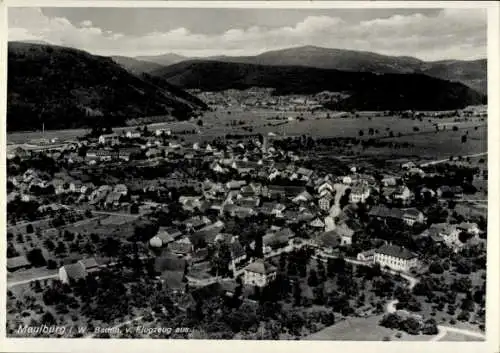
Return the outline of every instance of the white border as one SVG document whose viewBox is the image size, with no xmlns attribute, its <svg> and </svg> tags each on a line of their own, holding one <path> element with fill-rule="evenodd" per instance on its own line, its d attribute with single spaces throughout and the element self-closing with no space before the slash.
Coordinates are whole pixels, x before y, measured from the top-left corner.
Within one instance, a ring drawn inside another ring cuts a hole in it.
<svg viewBox="0 0 500 353">
<path fill-rule="evenodd" d="M 499 259 L 500 210 L 499 169 L 500 153 L 499 149 L 500 125 L 499 119 L 500 75 L 499 65 L 500 57 L 499 15 L 500 11 L 499 3 L 492 1 L 415 1 L 411 2 L 391 1 L 220 1 L 127 1 L 21 0 L 0 0 L 0 63 L 2 63 L 0 73 L 0 112 L 4 125 L 6 114 L 6 77 L 7 7 L 104 7 L 205 8 L 280 8 L 309 9 L 337 8 L 488 8 L 488 166 L 489 172 L 488 195 L 488 230 L 487 281 L 486 342 L 364 342 L 342 341 L 281 341 L 277 342 L 263 341 L 213 341 L 201 340 L 193 341 L 171 340 L 131 340 L 117 339 L 109 340 L 87 339 L 21 339 L 5 338 L 5 315 L 0 316 L 0 350 L 8 352 L 72 352 L 101 351 L 134 352 L 147 349 L 148 352 L 178 351 L 182 352 L 199 350 L 223 353 L 262 351 L 286 350 L 290 353 L 316 350 L 321 351 L 363 352 L 378 351 L 400 353 L 402 349 L 406 352 L 466 352 L 473 351 L 489 353 L 500 352 L 499 334 L 499 290 L 500 286 Z M 0 280 L 0 308 L 4 314 L 6 306 L 6 280 Z M 0 180 L 5 186 L 5 148 L 0 148 Z M 0 251 L 5 254 L 6 244 L 5 231 L 7 222 L 3 217 L 0 222 L 0 228 L 4 233 L 0 242 Z M 6 279 L 6 257 L 2 254 L 0 265 L 0 278 Z M 6 129 L 1 129 L 0 142 L 6 147 Z M 2 214 L 6 212 L 5 198 L 0 198 Z"/>
</svg>

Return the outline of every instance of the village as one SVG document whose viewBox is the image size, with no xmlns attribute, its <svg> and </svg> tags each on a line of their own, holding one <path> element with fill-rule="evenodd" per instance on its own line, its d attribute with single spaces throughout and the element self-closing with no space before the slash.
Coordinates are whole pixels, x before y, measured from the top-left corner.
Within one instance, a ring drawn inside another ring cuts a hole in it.
<svg viewBox="0 0 500 353">
<path fill-rule="evenodd" d="M 136 320 L 151 324 L 178 319 L 195 326 L 191 333 L 181 333 L 182 338 L 216 337 L 241 338 L 268 335 L 275 338 L 307 337 L 350 317 L 383 317 L 373 325 L 391 329 L 395 340 L 402 335 L 444 335 L 443 327 L 463 324 L 466 329 L 485 330 L 486 208 L 487 163 L 479 156 L 424 163 L 408 160 L 386 171 L 340 158 L 327 174 L 324 162 L 310 160 L 311 150 L 289 149 L 274 134 L 189 143 L 170 130 L 143 128 L 128 132 L 94 131 L 74 141 L 44 140 L 8 151 L 8 230 L 8 330 L 14 332 L 19 323 L 101 322 L 112 327 Z M 112 304 L 101 296 L 139 293 L 134 300 Z M 259 312 L 235 325 L 235 314 Z M 65 319 L 75 308 L 85 307 L 80 317 Z"/>
</svg>

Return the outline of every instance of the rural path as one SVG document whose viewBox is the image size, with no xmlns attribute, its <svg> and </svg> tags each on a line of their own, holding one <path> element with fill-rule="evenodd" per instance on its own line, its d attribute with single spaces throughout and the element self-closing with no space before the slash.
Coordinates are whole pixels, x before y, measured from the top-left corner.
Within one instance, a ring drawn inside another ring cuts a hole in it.
<svg viewBox="0 0 500 353">
<path fill-rule="evenodd" d="M 56 274 L 42 276 L 34 277 L 19 281 L 7 283 L 7 287 L 9 288 L 20 285 L 27 284 L 31 283 L 32 282 L 50 279 L 54 279 L 59 277 L 58 273 L 54 273 Z M 103 264 L 99 267 L 110 267 L 114 266 L 118 264 L 119 263 L 115 261 L 109 263 Z M 144 260 L 149 258 L 149 256 L 141 256 L 140 255 L 139 260 Z"/>
<path fill-rule="evenodd" d="M 90 210 L 93 214 L 102 215 L 116 216 L 133 218 L 137 218 L 141 216 L 140 214 L 132 214 L 121 212 L 104 211 Z M 60 204 L 59 205 L 59 206 L 74 210 L 83 212 L 88 211 L 85 209 L 81 209 L 77 207 L 68 205 Z"/>
<path fill-rule="evenodd" d="M 437 325 L 438 334 L 432 337 L 429 341 L 435 342 L 443 339 L 446 335 L 449 332 L 477 338 L 482 339 L 486 339 L 485 334 L 473 330 L 461 329 L 453 327 L 441 325 Z M 386 308 L 386 313 L 395 313 L 397 310 L 396 306 L 399 300 L 392 300 L 387 303 Z"/>
<path fill-rule="evenodd" d="M 448 159 L 444 159 L 432 161 L 420 164 L 420 167 L 426 167 L 428 166 L 442 163 L 449 162 L 449 157 Z M 488 152 L 482 152 L 484 153 L 479 153 L 463 156 L 461 157 L 464 158 L 471 158 L 483 156 L 488 154 Z"/>
<path fill-rule="evenodd" d="M 453 327 L 438 325 L 437 327 L 439 331 L 437 335 L 431 338 L 430 341 L 439 341 L 445 337 L 448 332 L 453 333 L 461 334 L 467 336 L 473 337 L 481 339 L 486 339 L 486 336 L 482 333 L 475 331 L 471 330 L 461 329 Z"/>
<path fill-rule="evenodd" d="M 58 273 L 51 275 L 42 276 L 31 278 L 25 280 L 7 283 L 7 287 L 10 288 L 19 285 L 27 284 L 36 281 L 40 281 L 49 279 L 53 279 L 58 277 Z"/>
</svg>

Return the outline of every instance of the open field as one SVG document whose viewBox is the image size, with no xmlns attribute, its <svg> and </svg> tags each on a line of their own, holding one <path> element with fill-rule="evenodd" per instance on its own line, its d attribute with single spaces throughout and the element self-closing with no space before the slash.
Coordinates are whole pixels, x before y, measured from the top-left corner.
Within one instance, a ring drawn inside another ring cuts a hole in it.
<svg viewBox="0 0 500 353">
<path fill-rule="evenodd" d="M 90 129 L 83 128 L 81 129 L 53 130 L 46 130 L 44 134 L 40 131 L 12 132 L 7 134 L 7 138 L 8 144 L 20 144 L 28 142 L 28 141 L 43 138 L 49 139 L 56 138 L 62 141 L 71 140 L 84 135 L 90 132 Z M 179 131 L 188 129 L 192 130 L 197 128 L 196 124 L 189 122 L 167 122 L 163 123 L 159 123 L 149 124 L 148 127 L 151 131 L 161 128 L 168 128 L 174 131 Z M 113 128 L 113 131 L 119 134 L 129 131 L 134 131 L 137 126 L 129 126 L 125 127 L 117 127 Z"/>
<path fill-rule="evenodd" d="M 309 336 L 304 339 L 309 340 L 333 340 L 356 341 L 383 341 L 385 337 L 389 338 L 392 341 L 429 341 L 433 336 L 427 335 L 411 335 L 401 332 L 401 337 L 397 339 L 396 335 L 399 331 L 379 326 L 378 323 L 384 315 L 375 316 L 364 318 L 349 318 L 337 323 Z"/>
<path fill-rule="evenodd" d="M 464 135 L 464 131 L 454 131 L 448 130 L 427 134 L 419 134 L 392 138 L 385 140 L 402 143 L 407 142 L 416 146 L 405 149 L 410 153 L 419 154 L 423 156 L 439 155 L 443 157 L 467 155 L 472 154 L 479 153 L 487 151 L 487 131 L 486 126 L 481 126 L 476 130 L 473 128 L 467 128 L 468 133 L 467 142 L 462 143 L 460 138 Z"/>
<path fill-rule="evenodd" d="M 389 128 L 396 135 L 400 133 L 404 134 L 412 132 L 413 127 L 418 126 L 421 132 L 431 131 L 435 130 L 434 124 L 445 125 L 447 130 L 451 130 L 453 125 L 457 125 L 460 129 L 467 128 L 471 130 L 474 126 L 486 124 L 475 117 L 467 121 L 455 122 L 453 118 L 440 119 L 426 118 L 421 121 L 400 118 L 393 116 L 368 117 L 363 114 L 357 118 L 339 118 L 325 119 L 327 112 L 318 112 L 276 111 L 268 109 L 260 109 L 244 110 L 240 108 L 229 109 L 206 112 L 202 118 L 204 127 L 200 128 L 193 122 L 174 122 L 156 123 L 148 125 L 150 130 L 161 128 L 169 128 L 175 131 L 190 129 L 200 129 L 201 135 L 183 136 L 186 140 L 197 139 L 205 140 L 231 133 L 247 133 L 241 127 L 252 127 L 254 133 L 261 133 L 266 134 L 270 132 L 278 134 L 284 133 L 289 136 L 306 134 L 307 135 L 322 137 L 357 137 L 360 129 L 365 129 L 365 136 L 368 136 L 368 129 L 372 128 L 379 131 L 374 137 L 387 137 Z M 88 133 L 90 129 L 70 129 L 68 130 L 55 130 L 45 131 L 45 138 L 58 138 L 62 140 L 73 139 Z M 14 132 L 7 135 L 8 144 L 20 144 L 35 139 L 43 137 L 41 131 L 35 132 Z M 117 132 L 135 130 L 136 126 L 119 127 L 112 129 Z M 291 117 L 296 118 L 300 116 L 306 120 L 300 121 L 275 120 Z M 244 121 L 244 125 L 238 126 L 227 126 L 233 120 Z M 336 112 L 330 112 L 330 116 L 335 116 Z M 455 133 L 460 137 L 459 132 Z"/>
</svg>

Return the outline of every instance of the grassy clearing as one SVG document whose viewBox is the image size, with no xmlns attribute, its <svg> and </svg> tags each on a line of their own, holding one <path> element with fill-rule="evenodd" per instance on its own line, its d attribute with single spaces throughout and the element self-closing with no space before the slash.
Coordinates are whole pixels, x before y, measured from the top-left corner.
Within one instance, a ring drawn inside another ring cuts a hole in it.
<svg viewBox="0 0 500 353">
<path fill-rule="evenodd" d="M 399 331 L 379 326 L 378 323 L 384 315 L 378 315 L 366 318 L 349 318 L 335 324 L 305 338 L 307 340 L 331 340 L 354 341 L 382 341 L 388 337 L 391 341 L 427 341 L 434 336 L 422 335 L 409 335 L 400 331 L 401 337 L 399 338 L 396 336 Z"/>
</svg>

